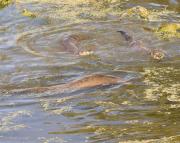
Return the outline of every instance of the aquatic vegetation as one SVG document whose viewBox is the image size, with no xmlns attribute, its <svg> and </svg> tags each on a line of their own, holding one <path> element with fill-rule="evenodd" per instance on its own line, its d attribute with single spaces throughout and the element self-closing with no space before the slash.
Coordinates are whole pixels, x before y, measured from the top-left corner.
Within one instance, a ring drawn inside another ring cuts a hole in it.
<svg viewBox="0 0 180 143">
<path fill-rule="evenodd" d="M 47 18 L 51 18 L 56 19 L 65 20 L 70 23 L 72 22 L 75 23 L 86 22 L 94 20 L 104 19 L 107 18 L 111 12 L 113 16 L 116 13 L 117 14 L 119 14 L 119 9 L 118 12 L 114 12 L 115 11 L 113 6 L 118 4 L 119 5 L 121 1 L 121 0 L 79 0 L 73 1 L 75 0 L 65 0 L 67 1 L 59 0 L 60 1 L 52 0 L 27 0 L 26 2 L 22 0 L 18 0 L 18 5 L 24 4 L 25 3 L 36 2 L 44 4 L 48 3 L 56 6 L 55 8 L 48 11 L 47 10 L 45 16 L 44 13 L 38 13 L 38 10 L 37 12 L 39 16 L 44 16 Z"/>
<path fill-rule="evenodd" d="M 145 8 L 141 6 L 135 6 L 137 7 L 133 7 L 129 9 L 128 9 L 123 12 L 121 17 L 123 18 L 126 17 L 135 17 L 141 19 L 148 19 L 149 14 L 150 16 L 150 11 Z"/>
<path fill-rule="evenodd" d="M 165 96 L 167 96 L 167 101 L 168 99 L 171 100 L 178 101 L 179 103 L 179 98 L 178 96 L 180 92 L 180 85 L 178 82 L 174 82 L 174 78 L 175 80 L 178 76 L 179 78 L 179 70 L 175 68 L 170 67 L 166 67 L 160 68 L 154 67 L 152 68 L 145 68 L 143 73 L 142 73 L 144 76 L 144 82 L 150 87 L 145 90 L 145 92 L 146 98 L 149 100 L 157 100 L 162 97 Z"/>
<path fill-rule="evenodd" d="M 124 19 L 125 17 L 125 19 L 130 18 L 134 19 L 135 18 L 139 20 L 155 21 L 166 21 L 166 18 L 167 16 L 176 15 L 177 13 L 173 11 L 170 11 L 166 9 L 154 10 L 156 9 L 148 9 L 144 7 L 140 6 L 136 6 L 129 9 L 126 9 L 122 11 L 119 12 L 120 17 Z"/>
<path fill-rule="evenodd" d="M 178 143 L 180 139 L 180 135 L 176 135 L 178 136 L 163 137 L 159 139 L 155 139 L 143 140 L 134 140 L 136 141 L 132 140 L 133 141 L 129 140 L 124 142 L 125 141 L 121 142 L 118 143 Z"/>
<path fill-rule="evenodd" d="M 43 17 L 57 19 L 63 20 L 67 20 L 70 22 L 77 23 L 82 22 L 86 22 L 91 20 L 89 19 L 95 18 L 104 17 L 104 14 L 97 11 L 98 10 L 92 9 L 92 6 L 90 6 L 88 1 L 86 0 L 80 0 L 72 1 L 74 0 L 61 1 L 63 0 L 58 1 L 52 0 L 53 1 L 47 0 L 33 0 L 34 1 L 40 3 L 44 4 L 49 3 L 57 5 L 55 6 L 57 7 L 48 11 L 47 10 L 45 16 L 44 13 L 38 13 L 38 11 L 37 10 L 38 15 Z M 31 0 L 25 2 L 20 0 L 18 4 L 19 5 L 21 5 L 21 3 L 27 3 L 32 2 L 32 0 Z"/>
<path fill-rule="evenodd" d="M 155 28 L 144 27 L 145 30 L 151 32 L 155 33 L 156 36 L 162 39 L 168 40 L 174 38 L 180 38 L 180 24 L 178 23 L 167 23 L 165 24 L 161 24 L 159 27 Z"/>
<path fill-rule="evenodd" d="M 149 9 L 146 8 L 141 6 L 136 6 L 129 9 L 124 9 L 123 6 L 128 2 L 121 0 L 75 0 L 77 1 L 71 0 L 65 0 L 67 1 L 59 0 L 60 1 L 52 0 L 26 0 L 28 1 L 18 0 L 18 6 L 22 3 L 38 2 L 39 3 L 44 4 L 48 3 L 49 4 L 55 5 L 55 8 L 46 11 L 46 14 L 36 11 L 40 17 L 44 17 L 52 19 L 58 19 L 63 20 L 68 23 L 77 23 L 88 22 L 94 20 L 100 20 L 109 19 L 111 20 L 119 18 L 124 19 L 133 19 L 135 18 L 139 20 L 158 21 L 163 21 L 163 18 L 169 15 L 170 14 L 176 14 L 175 12 L 164 9 L 159 10 Z"/>
<path fill-rule="evenodd" d="M 9 58 L 6 54 L 0 53 L 0 61 L 3 61 L 9 59 Z"/>
<path fill-rule="evenodd" d="M 88 0 L 89 4 L 90 4 L 97 8 L 102 9 L 110 8 L 111 6 L 115 7 L 113 5 L 121 4 L 122 2 L 122 0 Z"/>
<path fill-rule="evenodd" d="M 169 23 L 167 24 L 162 24 L 161 26 L 154 30 L 156 35 L 161 38 L 164 39 L 176 38 L 180 38 L 180 24 L 176 23 Z"/>
<path fill-rule="evenodd" d="M 172 33 L 178 33 L 179 29 L 176 27 L 162 25 L 148 33 L 144 32 L 141 26 L 156 26 L 161 24 L 163 20 L 177 23 L 178 19 L 171 17 L 156 5 L 155 7 L 149 2 L 142 1 L 144 6 L 148 7 L 137 6 L 133 7 L 135 2 L 125 0 L 129 5 L 120 5 L 121 0 L 18 0 L 17 5 L 9 6 L 1 10 L 2 17 L 0 35 L 2 44 L 0 48 L 0 95 L 1 104 L 0 121 L 0 142 L 27 142 L 27 141 L 48 143 L 65 142 L 160 142 L 178 142 L 180 138 L 179 133 L 180 86 L 179 79 L 179 59 L 178 38 L 171 42 L 158 39 L 154 34 L 160 33 L 161 30 L 163 34 Z M 98 73 L 115 75 L 131 82 L 121 84 L 104 86 L 104 81 L 95 79 L 89 80 L 77 80 L 84 75 Z M 85 37 L 72 36 L 69 45 L 76 45 L 81 47 L 82 51 L 78 51 L 80 56 L 93 55 L 85 57 L 74 56 L 63 51 L 62 39 L 75 33 L 86 33 L 90 38 L 84 41 L 81 40 Z M 115 32 L 120 29 L 133 33 L 137 41 L 142 39 L 144 46 L 142 49 L 129 50 L 127 43 Z M 170 58 L 161 62 L 149 61 L 149 57 L 159 60 L 166 56 L 165 53 L 156 50 L 163 46 Z M 51 90 L 45 92 L 43 87 Z M 158 7 L 156 11 L 151 9 Z M 6 89 L 3 93 L 1 89 Z M 20 110 L 23 108 L 28 110 Z M 148 49 L 145 49 L 146 44 Z M 11 92 L 13 89 L 15 93 Z"/>
<path fill-rule="evenodd" d="M 40 103 L 44 111 L 49 111 L 53 114 L 57 114 L 58 115 L 62 114 L 66 112 L 70 112 L 72 109 L 72 107 L 70 106 L 62 106 L 59 110 L 58 108 L 53 110 L 52 109 L 61 105 L 62 103 L 63 102 L 67 102 L 65 100 L 69 100 L 65 98 L 61 98 L 63 99 L 48 100 L 40 100 Z M 60 100 L 64 100 L 65 101 L 58 101 Z"/>
<path fill-rule="evenodd" d="M 12 3 L 12 0 L 0 0 L 0 8 L 3 8 L 7 6 L 11 3 Z"/>
<path fill-rule="evenodd" d="M 39 139 L 43 142 L 41 143 L 67 143 L 67 141 L 65 141 L 61 138 L 60 137 L 56 137 L 46 138 L 43 137 Z"/>
<path fill-rule="evenodd" d="M 36 17 L 36 14 L 32 12 L 27 9 L 23 9 L 22 14 L 24 16 L 34 18 Z"/>
<path fill-rule="evenodd" d="M 1 125 L 0 126 L 0 132 L 6 132 L 16 130 L 21 129 L 26 127 L 26 125 L 22 124 L 18 124 L 13 122 L 13 120 L 14 120 L 20 116 L 20 117 L 25 116 L 31 116 L 31 112 L 24 110 L 21 111 L 20 109 L 20 111 L 12 112 L 7 115 L 4 115 L 0 120 Z"/>
</svg>

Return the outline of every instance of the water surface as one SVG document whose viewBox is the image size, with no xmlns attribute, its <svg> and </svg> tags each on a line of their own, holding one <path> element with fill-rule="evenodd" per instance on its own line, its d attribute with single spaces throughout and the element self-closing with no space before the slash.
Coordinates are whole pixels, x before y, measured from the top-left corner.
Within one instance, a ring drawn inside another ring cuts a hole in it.
<svg viewBox="0 0 180 143">
<path fill-rule="evenodd" d="M 149 21 L 130 19 L 121 20 L 115 16 L 110 16 L 94 19 L 80 18 L 73 22 L 71 18 L 65 20 L 62 18 L 53 17 L 49 12 L 57 8 L 56 4 L 50 3 L 33 2 L 21 3 L 14 3 L 0 10 L 0 113 L 0 142 L 7 143 L 16 143 L 23 142 L 32 143 L 81 142 L 88 142 L 92 143 L 99 142 L 138 142 L 142 141 L 147 142 L 176 142 L 180 141 L 180 116 L 179 112 L 180 104 L 180 85 L 179 81 L 180 73 L 180 56 L 179 39 L 173 38 L 169 40 L 165 40 L 157 37 L 153 32 L 145 30 L 143 27 L 155 27 L 164 22 L 179 22 L 179 8 L 176 0 L 162 1 L 148 1 L 140 2 L 136 0 L 122 3 L 127 8 L 138 5 L 153 9 L 160 9 L 167 5 L 174 17 L 163 17 L 157 21 Z M 19 94 L 11 94 L 7 92 L 16 89 L 64 84 L 69 82 L 94 73 L 99 73 L 108 74 L 121 77 L 125 79 L 132 79 L 132 83 L 112 86 L 85 89 L 72 92 L 70 91 L 57 93 L 47 92 L 40 94 L 31 93 Z M 141 39 L 148 48 L 157 48 L 165 50 L 168 54 L 169 58 L 159 62 L 152 60 L 146 53 L 134 51 L 128 47 L 128 43 L 116 31 L 123 30 L 128 32 L 137 39 Z M 73 34 L 84 34 L 89 36 L 89 38 L 81 42 L 80 46 L 86 49 L 93 47 L 94 53 L 88 56 L 79 56 L 66 52 L 62 52 L 61 46 L 63 38 Z M 40 15 L 35 18 L 26 17 L 21 14 L 21 8 L 27 8 L 33 11 L 37 10 Z"/>
</svg>

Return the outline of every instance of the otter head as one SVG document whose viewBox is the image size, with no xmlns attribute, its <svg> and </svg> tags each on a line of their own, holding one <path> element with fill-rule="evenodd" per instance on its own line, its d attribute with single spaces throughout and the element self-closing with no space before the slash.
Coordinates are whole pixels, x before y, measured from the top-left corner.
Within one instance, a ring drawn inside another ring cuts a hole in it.
<svg viewBox="0 0 180 143">
<path fill-rule="evenodd" d="M 150 53 L 152 58 L 156 60 L 161 60 L 165 58 L 165 52 L 162 50 L 158 49 L 154 49 L 153 51 L 152 49 Z"/>
</svg>

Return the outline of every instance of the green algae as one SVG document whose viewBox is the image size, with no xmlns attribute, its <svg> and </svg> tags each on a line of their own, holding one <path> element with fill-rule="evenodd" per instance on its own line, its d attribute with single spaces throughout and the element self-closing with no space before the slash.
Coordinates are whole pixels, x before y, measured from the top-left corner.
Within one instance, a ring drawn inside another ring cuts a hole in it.
<svg viewBox="0 0 180 143">
<path fill-rule="evenodd" d="M 163 137 L 159 139 L 155 139 L 143 140 L 136 140 L 130 141 L 130 140 L 123 142 L 118 142 L 121 143 L 179 143 L 180 137 L 180 135 L 176 135 L 178 136 Z"/>
<path fill-rule="evenodd" d="M 3 8 L 7 6 L 12 3 L 12 0 L 0 0 L 0 8 Z"/>
<path fill-rule="evenodd" d="M 36 14 L 27 9 L 23 9 L 22 14 L 24 16 L 34 18 L 36 17 Z"/>
<path fill-rule="evenodd" d="M 179 82 L 173 82 L 178 80 L 175 78 L 179 77 L 179 70 L 175 68 L 171 67 L 167 67 L 159 68 L 155 67 L 151 67 L 149 68 L 145 68 L 143 73 L 142 73 L 144 76 L 144 82 L 150 87 L 145 90 L 145 98 L 149 100 L 153 100 L 157 101 L 162 97 L 166 97 L 168 101 L 169 100 L 173 100 L 177 102 L 179 102 L 180 101 L 178 96 L 180 92 L 180 86 Z"/>
<path fill-rule="evenodd" d="M 21 117 L 24 116 L 29 116 L 27 117 L 31 116 L 31 112 L 24 110 L 20 110 L 18 111 L 12 112 L 8 114 L 3 116 L 0 120 L 1 125 L 0 126 L 0 132 L 5 132 L 18 130 L 24 128 L 26 128 L 26 125 L 24 124 L 17 124 L 14 120 L 19 117 L 23 118 Z"/>
<path fill-rule="evenodd" d="M 98 19 L 106 16 L 105 15 L 105 14 L 97 9 L 98 6 L 91 5 L 91 2 L 87 0 L 80 0 L 72 1 L 74 0 L 61 1 L 63 0 L 58 1 L 52 0 L 53 1 L 45 0 L 39 0 L 38 2 L 46 4 L 47 3 L 52 4 L 56 4 L 56 8 L 49 10 L 46 14 L 47 17 L 59 19 L 64 20 L 69 20 L 74 22 L 75 23 L 84 22 L 91 21 L 89 20 L 96 18 L 94 19 Z M 24 1 L 22 1 L 20 0 L 18 4 L 25 3 Z M 36 2 L 32 0 L 31 0 L 29 2 Z M 27 3 L 28 3 L 28 1 L 26 2 Z"/>
<path fill-rule="evenodd" d="M 175 38 L 180 38 L 180 24 L 178 23 L 164 23 L 162 24 L 158 27 L 156 28 L 144 27 L 143 26 L 144 30 L 151 32 L 152 32 L 158 37 L 161 39 L 168 40 Z"/>
<path fill-rule="evenodd" d="M 55 0 L 26 0 L 28 1 L 19 0 L 17 4 L 19 5 L 33 2 L 37 2 L 41 4 L 48 4 L 55 5 L 55 8 L 49 10 L 44 13 L 36 11 L 40 17 L 44 17 L 50 19 L 59 19 L 66 22 L 67 23 L 81 23 L 100 20 L 105 20 L 130 19 L 128 20 L 135 19 L 149 21 L 161 21 L 165 20 L 163 18 L 168 16 L 170 14 L 176 14 L 175 12 L 164 9 L 159 10 L 149 9 L 146 8 L 141 6 L 135 6 L 131 8 L 127 9 L 124 9 L 123 5 L 127 3 L 126 1 L 120 0 L 75 0 L 77 1 L 69 0 L 64 1 L 62 0 L 57 1 Z"/>
<path fill-rule="evenodd" d="M 122 15 L 122 19 L 124 17 L 134 17 L 140 19 L 146 19 L 147 21 L 149 14 L 150 16 L 150 11 L 145 8 L 141 6 L 135 6 L 137 7 L 133 7 L 124 11 Z"/>
<path fill-rule="evenodd" d="M 108 120 L 109 122 L 107 127 L 102 125 L 101 127 L 101 119 L 90 119 L 94 117 L 95 113 L 97 114 L 100 113 L 101 109 L 104 110 L 101 108 L 108 108 L 102 112 L 109 113 L 110 115 L 111 111 L 113 115 L 113 111 L 120 111 L 118 115 L 120 114 L 121 116 L 118 118 L 118 122 L 119 121 L 123 120 L 124 115 L 127 115 L 128 113 L 116 103 L 114 103 L 114 101 L 110 102 L 102 101 L 97 101 L 95 102 L 99 107 L 100 111 L 98 110 L 97 112 L 95 111 L 91 113 L 87 114 L 87 116 L 82 116 L 82 118 L 87 119 L 88 119 L 88 123 L 95 120 L 96 125 L 89 125 L 85 126 L 85 130 L 87 127 L 87 132 L 92 129 L 92 133 L 90 133 L 90 135 L 94 133 L 101 139 L 104 137 L 105 138 L 110 139 L 107 137 L 110 137 L 116 141 L 117 137 L 122 138 L 127 136 L 128 134 L 131 135 L 135 134 L 135 137 L 138 136 L 137 132 L 142 131 L 138 127 L 133 130 L 135 132 L 131 132 L 131 130 L 125 129 L 129 127 L 128 125 L 120 126 L 122 125 L 116 124 L 114 125 L 118 127 L 117 128 L 109 127 L 112 125 L 113 127 L 111 120 Z M 157 95 L 168 95 L 167 99 L 170 101 L 175 101 L 179 100 L 178 95 L 176 94 L 174 95 L 173 93 L 178 93 L 177 88 L 178 90 L 178 83 L 174 84 L 173 83 L 173 81 L 170 81 L 173 85 L 168 86 L 163 82 L 163 78 L 166 82 L 168 78 L 168 73 L 160 72 L 162 68 L 158 68 L 159 71 L 156 70 L 152 68 L 148 68 L 146 71 L 148 72 L 148 69 L 150 70 L 151 71 L 150 75 L 146 75 L 146 79 L 150 81 L 146 82 L 154 87 L 150 87 L 149 89 L 154 92 L 149 94 L 156 98 L 160 97 Z M 49 112 L 56 115 L 60 115 L 59 117 L 61 117 L 64 113 L 68 112 L 72 112 L 73 108 L 78 108 L 78 106 L 71 107 L 67 106 L 60 106 L 61 102 L 69 99 L 65 99 L 58 96 L 56 102 L 50 101 L 50 98 L 43 98 L 43 95 L 42 98 L 37 98 L 41 100 L 39 101 L 47 99 L 44 103 L 40 103 L 43 109 L 48 112 L 48 117 L 49 113 Z M 98 14 L 93 13 L 93 14 L 89 12 L 85 13 L 82 12 L 81 14 L 75 16 L 76 19 L 76 16 L 81 19 L 79 21 L 77 20 L 76 22 L 87 21 L 91 20 L 91 18 L 95 17 L 99 18 Z M 63 130 L 59 121 L 60 119 L 56 117 L 58 116 L 54 116 L 52 120 L 50 119 L 52 118 L 47 118 L 50 123 L 49 127 L 51 131 L 55 130 L 55 132 L 57 128 L 53 127 L 54 124 L 59 126 L 59 130 Z M 43 122 L 44 121 L 44 125 L 47 126 L 47 128 L 42 126 L 42 128 L 46 134 L 47 132 L 48 125 L 44 120 L 44 116 L 41 116 L 41 112 L 44 113 L 44 111 L 38 110 L 37 109 L 38 114 L 37 119 L 41 118 Z M 15 123 L 15 117 L 14 120 L 11 120 L 12 124 L 10 129 L 13 130 L 16 128 L 24 128 L 25 126 L 23 122 L 22 125 L 17 126 L 13 126 L 17 123 Z M 150 136 L 149 138 L 161 138 L 156 141 L 159 142 L 162 140 L 161 142 L 165 142 L 165 140 L 157 133 L 158 134 L 154 134 L 152 137 Z M 57 139 L 59 138 L 48 138 L 48 140 L 43 142 L 53 142 L 53 143 L 57 142 L 61 142 L 62 141 Z M 109 5 L 107 5 L 103 8 L 96 6 L 103 11 L 108 13 L 107 9 L 111 9 Z M 132 123 L 138 123 L 138 120 L 126 120 L 128 121 L 124 123 L 131 124 L 130 126 L 131 128 Z M 147 133 L 147 136 L 152 134 L 153 133 L 144 132 L 142 134 L 143 138 L 148 138 L 146 135 Z M 155 90 L 155 87 L 158 82 L 161 82 L 162 79 L 162 86 Z M 131 107 L 127 100 L 122 103 L 123 104 L 128 105 L 128 107 Z M 70 131 L 71 128 L 71 122 L 69 122 L 70 125 L 65 124 Z M 158 132 L 163 132 L 165 129 L 164 130 L 160 128 L 156 129 L 155 127 L 154 131 L 159 130 L 161 130 Z M 174 74 L 173 69 L 170 69 L 166 68 L 168 72 L 169 71 L 170 71 L 169 76 L 172 70 L 172 74 Z M 36 131 L 36 127 L 32 126 L 29 131 L 30 133 L 32 129 Z M 144 112 L 140 110 L 139 113 L 140 119 L 142 113 L 144 116 Z M 80 122 L 81 118 L 75 118 L 79 123 L 79 124 L 83 124 Z M 179 139 L 166 139 L 170 142 L 171 142 Z M 146 142 L 146 140 L 137 140 L 137 142 Z M 80 134 L 80 139 L 82 136 L 84 137 L 83 131 L 82 129 L 82 134 Z M 48 64 L 48 70 L 52 70 L 52 66 L 50 69 Z M 84 68 L 89 69 L 94 66 L 89 67 L 85 67 Z M 38 67 L 38 68 L 44 71 L 42 67 Z M 152 79 L 155 74 L 156 79 Z M 161 81 L 155 80 L 159 78 L 160 75 L 160 80 Z M 143 98 L 143 95 L 139 94 L 140 97 Z M 75 102 L 69 102 L 69 104 L 67 105 L 69 105 Z M 151 128 L 151 126 L 148 126 L 147 130 Z M 139 19 L 144 19 L 144 18 L 140 16 Z M 135 116 L 130 114 L 129 116 L 133 117 Z M 58 70 L 63 72 L 61 68 Z M 140 105 L 143 102 L 139 101 Z M 173 116 L 168 117 L 173 119 Z M 53 99 L 56 97 L 52 95 Z M 121 115 L 122 114 L 124 110 L 126 112 Z M 70 118 L 70 120 L 73 120 L 74 118 Z M 151 125 L 152 122 L 147 123 Z M 38 136 L 42 135 L 41 134 L 40 132 Z M 53 11 L 51 11 L 52 13 L 52 17 L 53 15 Z M 69 67 L 65 67 L 69 69 L 71 68 Z M 152 121 L 156 122 L 156 119 Z M 177 134 L 173 132 L 175 136 Z M 59 120 L 53 120 L 53 119 L 57 119 L 56 118 Z M 65 20 L 67 18 L 66 17 L 64 17 Z M 71 17 L 67 17 L 68 18 L 71 19 Z M 21 74 L 23 74 L 23 69 Z M 157 122 L 162 122 L 158 120 Z M 143 123 L 141 122 L 139 126 Z M 167 128 L 172 128 L 171 126 Z M 163 134 L 162 136 L 167 136 Z M 171 105 L 175 105 L 176 104 L 171 104 Z M 84 110 L 87 111 L 87 108 Z M 98 124 L 96 121 L 99 121 Z M 102 17 L 104 16 L 106 15 L 102 15 Z M 132 88 L 133 92 L 134 88 Z M 119 95 L 121 94 L 117 94 L 117 96 Z M 89 97 L 85 97 L 86 99 Z M 97 106 L 93 106 L 91 107 L 95 107 Z M 65 135 L 63 136 L 67 136 L 69 135 Z M 56 72 L 53 73 L 57 73 L 57 70 Z M 37 78 L 36 76 L 34 79 Z M 101 96 L 103 95 L 98 94 Z M 92 108 L 95 110 L 97 109 Z M 106 117 L 106 113 L 105 116 L 103 117 Z M 105 121 L 106 119 L 102 120 Z M 167 125 L 169 124 L 164 123 Z M 86 64 L 86 62 L 83 63 Z M 33 85 L 34 84 L 29 83 Z M 34 97 L 34 95 L 31 96 Z M 79 100 L 79 98 L 76 99 Z M 69 119 L 68 116 L 67 119 Z M 38 65 L 40 64 L 39 62 Z M 113 70 L 113 65 L 112 68 Z M 25 69 L 28 70 L 30 69 Z M 28 72 L 27 75 L 29 74 Z M 87 120 L 82 120 L 85 121 Z M 117 122 L 112 122 L 115 123 Z M 177 128 L 179 127 L 174 127 Z M 119 129 L 121 128 L 122 130 Z M 154 141 L 153 139 L 152 142 Z M 134 142 L 136 141 L 131 141 Z"/>
<path fill-rule="evenodd" d="M 4 61 L 9 59 L 9 58 L 6 54 L 0 53 L 0 61 Z"/>
<path fill-rule="evenodd" d="M 177 13 L 173 11 L 170 11 L 166 9 L 162 9 L 158 10 L 154 9 L 148 9 L 144 7 L 140 6 L 136 6 L 128 9 L 126 9 L 122 11 L 118 13 L 120 13 L 120 17 L 123 19 L 135 19 L 147 21 L 166 21 L 166 17 L 169 16 L 173 15 L 177 15 Z"/>
<path fill-rule="evenodd" d="M 154 30 L 156 35 L 161 38 L 164 39 L 179 38 L 180 38 L 180 24 L 176 23 L 169 23 L 167 24 L 162 24 L 161 26 Z"/>
<path fill-rule="evenodd" d="M 42 143 L 66 143 L 68 142 L 59 137 L 54 137 L 48 138 L 42 137 L 41 136 L 40 141 L 42 141 Z"/>
</svg>

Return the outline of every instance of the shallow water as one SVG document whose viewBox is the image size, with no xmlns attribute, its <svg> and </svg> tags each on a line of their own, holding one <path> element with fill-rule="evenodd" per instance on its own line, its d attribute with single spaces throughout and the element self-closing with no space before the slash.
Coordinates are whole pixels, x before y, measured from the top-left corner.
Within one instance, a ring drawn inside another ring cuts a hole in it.
<svg viewBox="0 0 180 143">
<path fill-rule="evenodd" d="M 30 143 L 83 142 L 89 142 L 93 143 L 98 142 L 152 142 L 180 142 L 180 95 L 180 85 L 179 81 L 180 73 L 180 56 L 179 39 L 175 38 L 168 40 L 164 40 L 157 37 L 153 32 L 145 30 L 143 27 L 155 27 L 164 22 L 179 22 L 179 8 L 176 0 L 162 1 L 146 1 L 142 2 L 136 1 L 131 1 L 123 3 L 124 7 L 127 8 L 137 5 L 141 5 L 150 8 L 159 9 L 165 6 L 169 5 L 168 9 L 174 14 L 167 15 L 156 21 L 149 21 L 130 19 L 120 19 L 115 16 L 111 16 L 106 18 L 91 19 L 87 22 L 82 19 L 73 22 L 73 19 L 62 20 L 61 18 L 54 17 L 48 12 L 58 7 L 58 6 L 52 3 L 29 2 L 25 3 L 14 3 L 0 10 L 0 142 L 5 143 L 14 143 L 25 142 Z M 131 83 L 86 89 L 56 93 L 49 91 L 39 94 L 31 93 L 17 94 L 13 94 L 6 92 L 15 89 L 21 89 L 31 87 L 38 87 L 69 83 L 69 82 L 94 73 L 99 73 L 113 75 L 127 79 L 131 79 Z M 169 57 L 159 62 L 151 59 L 146 53 L 133 50 L 128 47 L 128 44 L 118 32 L 118 30 L 123 30 L 129 32 L 136 39 L 141 39 L 148 48 L 156 48 L 165 50 Z M 73 34 L 86 34 L 89 38 L 79 43 L 85 49 L 93 47 L 94 51 L 92 55 L 86 56 L 80 56 L 66 52 L 62 52 L 61 46 L 63 38 Z M 34 18 L 22 16 L 20 8 L 28 8 L 33 10 L 38 9 L 41 15 Z M 44 16 L 47 11 L 48 16 Z"/>
</svg>

